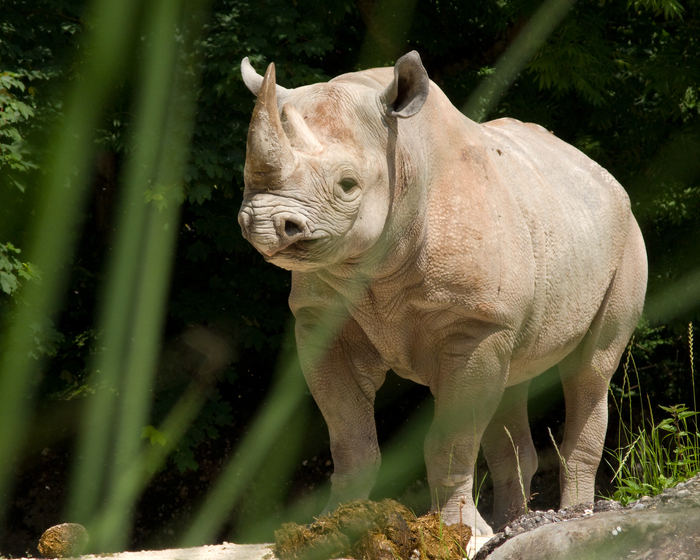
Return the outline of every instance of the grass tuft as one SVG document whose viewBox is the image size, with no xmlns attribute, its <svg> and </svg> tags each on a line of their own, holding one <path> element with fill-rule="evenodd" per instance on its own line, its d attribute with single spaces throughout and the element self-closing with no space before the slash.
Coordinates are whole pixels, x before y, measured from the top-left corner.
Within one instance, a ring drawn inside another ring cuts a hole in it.
<svg viewBox="0 0 700 560">
<path fill-rule="evenodd" d="M 519 479 L 519 482 L 523 499 L 524 509 L 525 514 L 529 513 L 528 504 L 528 498 L 525 491 L 521 469 L 519 459 L 518 447 L 514 443 L 513 439 L 508 429 L 504 425 L 504 430 L 505 430 L 510 440 L 515 454 L 517 470 Z"/>
<path fill-rule="evenodd" d="M 611 458 L 608 462 L 615 472 L 612 481 L 616 487 L 612 498 L 619 501 L 624 505 L 643 496 L 653 496 L 693 477 L 700 472 L 700 433 L 698 429 L 694 376 L 693 331 L 691 322 L 688 330 L 690 369 L 693 393 L 693 408 L 680 404 L 658 407 L 666 414 L 657 424 L 654 417 L 654 411 L 647 396 L 648 418 L 643 406 L 641 412 L 641 425 L 634 425 L 632 411 L 629 415 L 629 420 L 625 422 L 621 411 L 625 398 L 631 408 L 634 393 L 629 380 L 629 365 L 639 380 L 638 373 L 629 347 L 624 370 L 624 378 L 619 402 L 614 399 L 619 415 L 620 446 L 614 450 L 606 450 Z M 638 381 L 638 393 L 642 399 Z M 623 441 L 629 442 L 622 446 Z"/>
</svg>

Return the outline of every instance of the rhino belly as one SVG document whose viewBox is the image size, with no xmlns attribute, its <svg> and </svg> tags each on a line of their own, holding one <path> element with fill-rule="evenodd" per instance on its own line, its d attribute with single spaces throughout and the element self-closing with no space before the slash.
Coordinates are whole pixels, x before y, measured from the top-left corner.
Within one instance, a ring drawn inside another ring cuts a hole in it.
<svg viewBox="0 0 700 560">
<path fill-rule="evenodd" d="M 588 253 L 571 242 L 568 251 L 563 251 L 558 255 L 550 255 L 546 272 L 540 278 L 541 289 L 533 305 L 533 310 L 524 328 L 518 344 L 514 350 L 510 369 L 509 384 L 513 385 L 537 376 L 560 362 L 578 346 L 587 334 L 605 299 L 621 257 L 614 244 L 603 250 Z M 597 239 L 590 239 L 590 244 L 596 244 Z M 605 244 L 597 243 L 598 247 Z"/>
</svg>

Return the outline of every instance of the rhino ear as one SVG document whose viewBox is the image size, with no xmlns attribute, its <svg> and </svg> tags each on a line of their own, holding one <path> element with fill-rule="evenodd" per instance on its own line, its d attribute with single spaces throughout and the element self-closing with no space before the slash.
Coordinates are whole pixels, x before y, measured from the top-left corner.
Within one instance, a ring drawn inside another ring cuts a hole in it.
<svg viewBox="0 0 700 560">
<path fill-rule="evenodd" d="M 381 94 L 381 98 L 388 116 L 403 118 L 411 117 L 420 111 L 428 96 L 429 88 L 429 79 L 426 71 L 422 64 L 419 54 L 414 50 L 398 59 L 394 67 L 394 79 Z"/>
<path fill-rule="evenodd" d="M 249 58 L 245 57 L 241 63 L 241 72 L 242 78 L 247 88 L 257 97 L 259 93 L 263 80 L 263 76 L 259 75 L 254 69 L 250 63 Z M 278 97 L 285 93 L 288 91 L 284 87 L 277 85 L 276 88 Z"/>
</svg>

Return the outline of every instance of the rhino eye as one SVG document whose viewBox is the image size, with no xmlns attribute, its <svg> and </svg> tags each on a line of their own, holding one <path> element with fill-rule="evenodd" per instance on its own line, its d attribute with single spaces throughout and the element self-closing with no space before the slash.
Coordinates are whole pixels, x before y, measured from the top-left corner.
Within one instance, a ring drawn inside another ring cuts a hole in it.
<svg viewBox="0 0 700 560">
<path fill-rule="evenodd" d="M 345 193 L 349 192 L 357 186 L 357 182 L 353 179 L 349 178 L 347 178 L 340 181 L 339 184 Z"/>
</svg>

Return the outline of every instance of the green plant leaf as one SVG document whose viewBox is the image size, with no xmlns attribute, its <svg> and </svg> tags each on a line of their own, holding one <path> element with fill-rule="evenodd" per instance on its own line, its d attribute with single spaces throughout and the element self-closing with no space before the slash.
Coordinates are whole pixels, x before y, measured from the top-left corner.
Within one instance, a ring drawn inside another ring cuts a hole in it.
<svg viewBox="0 0 700 560">
<path fill-rule="evenodd" d="M 158 445 L 164 447 L 167 443 L 167 439 L 165 435 L 161 432 L 157 430 L 154 426 L 150 425 L 142 428 L 141 435 L 142 439 L 149 439 L 152 446 L 153 445 Z"/>
</svg>

